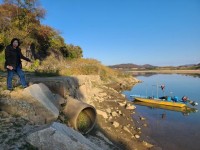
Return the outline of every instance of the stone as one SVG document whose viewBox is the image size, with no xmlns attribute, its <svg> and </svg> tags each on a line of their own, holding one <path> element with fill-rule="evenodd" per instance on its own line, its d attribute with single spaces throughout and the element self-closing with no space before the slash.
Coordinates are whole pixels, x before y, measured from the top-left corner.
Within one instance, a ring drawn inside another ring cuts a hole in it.
<svg viewBox="0 0 200 150">
<path fill-rule="evenodd" d="M 123 130 L 124 130 L 129 133 L 131 133 L 129 129 L 125 126 L 124 125 Z"/>
<path fill-rule="evenodd" d="M 44 150 L 56 150 L 54 149 L 61 150 L 85 150 L 94 150 L 92 149 L 98 150 L 102 150 L 102 149 L 87 139 L 81 134 L 63 124 L 55 122 L 52 124 L 39 129 L 29 134 L 26 139 L 28 143 L 29 143 L 35 147 Z"/>
<path fill-rule="evenodd" d="M 140 136 L 136 134 L 136 135 L 133 136 L 137 139 L 141 138 L 140 137 Z"/>
<path fill-rule="evenodd" d="M 145 127 L 147 127 L 147 124 L 145 123 L 142 125 Z"/>
<path fill-rule="evenodd" d="M 117 103 L 122 107 L 124 107 L 126 104 L 126 102 L 120 103 L 121 102 Z"/>
<path fill-rule="evenodd" d="M 142 129 L 139 127 L 135 129 L 138 131 L 140 131 Z"/>
<path fill-rule="evenodd" d="M 119 123 L 115 121 L 112 123 L 115 128 L 119 127 Z"/>
<path fill-rule="evenodd" d="M 107 119 L 112 120 L 112 116 L 111 116 Z"/>
<path fill-rule="evenodd" d="M 111 112 L 111 115 L 114 117 L 118 116 L 117 112 L 113 111 L 115 112 Z"/>
<path fill-rule="evenodd" d="M 109 118 L 108 117 L 107 113 L 103 111 L 97 109 L 96 111 L 98 115 L 104 116 L 102 117 L 105 119 Z"/>
<path fill-rule="evenodd" d="M 117 110 L 117 112 L 119 115 L 123 115 L 122 114 L 121 110 Z"/>
<path fill-rule="evenodd" d="M 126 109 L 131 110 L 137 109 L 136 108 L 136 106 L 128 104 L 126 105 Z"/>
<path fill-rule="evenodd" d="M 142 141 L 142 144 L 148 148 L 154 147 L 153 146 L 153 145 L 145 141 Z"/>
<path fill-rule="evenodd" d="M 124 98 L 127 97 L 123 94 L 120 95 Z"/>
<path fill-rule="evenodd" d="M 145 118 L 141 116 L 140 115 L 140 120 L 142 120 L 142 121 L 147 119 Z"/>
<path fill-rule="evenodd" d="M 55 97 L 54 97 L 52 92 L 50 91 L 48 87 L 41 83 L 39 84 L 34 84 L 30 86 L 29 87 L 24 89 L 23 94 L 24 95 L 31 97 L 36 101 L 42 104 L 43 108 L 40 108 L 40 110 L 41 112 L 36 112 L 41 115 L 40 113 L 42 112 L 44 114 L 45 113 L 46 115 L 48 111 L 49 113 L 49 117 L 47 118 L 46 119 L 47 122 L 58 119 L 59 111 L 58 107 L 59 103 L 60 102 L 56 101 Z M 46 114 L 45 112 L 46 110 Z"/>
<path fill-rule="evenodd" d="M 110 114 L 111 113 L 111 109 L 109 107 L 108 109 L 107 107 L 106 112 Z"/>
</svg>

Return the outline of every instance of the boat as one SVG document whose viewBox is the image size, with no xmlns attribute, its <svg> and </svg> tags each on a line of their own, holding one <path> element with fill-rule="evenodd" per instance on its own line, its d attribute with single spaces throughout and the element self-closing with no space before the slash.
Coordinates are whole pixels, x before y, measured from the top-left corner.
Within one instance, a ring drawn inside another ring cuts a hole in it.
<svg viewBox="0 0 200 150">
<path fill-rule="evenodd" d="M 170 106 L 175 107 L 185 107 L 188 106 L 184 103 L 180 102 L 169 101 L 162 99 L 156 98 L 152 98 L 138 97 L 134 97 L 135 101 L 138 101 L 148 103 L 160 105 Z"/>
<path fill-rule="evenodd" d="M 177 107 L 162 105 L 155 104 L 149 103 L 138 101 L 134 101 L 133 103 L 137 105 L 140 105 L 152 108 L 157 108 L 167 110 L 179 112 L 186 113 L 193 113 L 198 112 L 198 109 L 189 107 L 188 106 L 184 107 Z"/>
<path fill-rule="evenodd" d="M 197 106 L 198 104 L 197 102 L 190 100 L 189 99 L 187 96 L 183 96 L 182 99 L 180 99 L 176 96 L 166 96 L 158 97 L 158 85 L 156 85 L 157 87 L 157 97 L 155 98 L 154 96 L 150 97 L 138 95 L 130 95 L 130 97 L 133 97 L 135 101 L 147 103 L 152 104 L 167 106 L 173 107 L 177 107 L 182 108 L 187 107 L 187 103 L 191 104 L 193 106 Z M 159 87 L 162 89 L 163 93 L 164 96 L 165 94 L 165 85 L 163 84 Z"/>
</svg>

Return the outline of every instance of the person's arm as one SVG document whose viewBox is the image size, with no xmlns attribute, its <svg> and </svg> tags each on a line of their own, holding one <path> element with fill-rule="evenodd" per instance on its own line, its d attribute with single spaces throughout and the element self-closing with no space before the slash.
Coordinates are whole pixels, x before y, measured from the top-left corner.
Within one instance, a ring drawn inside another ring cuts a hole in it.
<svg viewBox="0 0 200 150">
<path fill-rule="evenodd" d="M 11 59 L 9 47 L 8 45 L 5 50 L 5 59 L 7 63 L 7 65 L 12 65 L 10 63 L 12 62 Z"/>
<path fill-rule="evenodd" d="M 6 64 L 6 68 L 8 68 L 10 70 L 14 69 L 13 68 L 12 59 L 10 53 L 10 48 L 8 45 L 5 50 L 5 56 Z"/>
<path fill-rule="evenodd" d="M 20 58 L 25 60 L 29 62 L 30 62 L 32 61 L 28 58 L 22 55 L 24 54 L 21 53 L 21 49 L 19 50 L 20 54 Z"/>
</svg>

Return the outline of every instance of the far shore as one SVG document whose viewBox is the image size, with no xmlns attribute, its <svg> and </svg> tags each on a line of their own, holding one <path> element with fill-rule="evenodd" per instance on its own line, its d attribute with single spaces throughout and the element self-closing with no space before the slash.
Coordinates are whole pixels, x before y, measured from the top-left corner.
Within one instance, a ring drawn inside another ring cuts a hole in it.
<svg viewBox="0 0 200 150">
<path fill-rule="evenodd" d="M 126 72 L 135 73 L 173 73 L 188 74 L 200 74 L 200 70 L 126 70 Z"/>
</svg>

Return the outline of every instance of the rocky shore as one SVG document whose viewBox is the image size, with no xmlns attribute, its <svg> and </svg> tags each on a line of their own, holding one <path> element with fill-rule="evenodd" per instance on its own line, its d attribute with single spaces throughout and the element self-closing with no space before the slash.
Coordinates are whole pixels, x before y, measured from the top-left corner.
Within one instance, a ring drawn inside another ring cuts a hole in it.
<svg viewBox="0 0 200 150">
<path fill-rule="evenodd" d="M 28 104 L 22 104 L 27 101 L 25 97 L 20 103 L 14 103 L 16 98 L 22 94 L 25 90 L 16 88 L 14 91 L 10 92 L 4 89 L 5 85 L 5 77 L 1 77 L 0 107 L 2 111 L 0 113 L 0 126 L 1 130 L 0 135 L 0 144 L 2 149 L 41 149 L 37 145 L 33 145 L 27 138 L 27 136 L 39 127 L 46 125 L 54 131 L 55 130 L 58 135 L 61 135 L 59 130 L 66 130 L 66 134 L 69 132 L 76 132 L 76 136 L 69 140 L 75 141 L 73 140 L 78 137 L 74 143 L 75 146 L 79 145 L 76 141 L 81 141 L 85 148 L 94 149 L 92 143 L 101 149 L 125 149 L 129 150 L 136 149 L 140 150 L 147 149 L 159 149 L 159 148 L 149 143 L 142 138 L 142 131 L 141 129 L 148 126 L 148 124 L 145 117 L 138 115 L 136 111 L 137 109 L 134 105 L 125 98 L 125 95 L 121 94 L 121 91 L 130 88 L 135 84 L 139 82 L 137 79 L 131 77 L 127 78 L 119 79 L 115 81 L 102 81 L 99 76 L 88 76 L 84 75 L 68 77 L 39 78 L 32 75 L 27 75 L 27 80 L 29 81 L 30 85 L 36 83 L 46 83 L 52 92 L 60 95 L 63 97 L 62 101 L 72 98 L 79 100 L 91 105 L 96 109 L 97 115 L 96 125 L 92 131 L 82 137 L 77 131 L 65 129 L 58 123 L 64 124 L 64 120 L 61 112 L 56 120 L 52 121 L 52 118 L 45 122 L 36 123 L 37 117 L 33 116 L 28 118 L 24 113 L 16 113 L 16 111 L 10 110 L 5 107 L 5 103 L 9 103 L 12 107 L 18 105 L 18 110 L 24 108 L 27 114 L 33 113 L 32 107 L 28 105 L 31 104 L 30 98 Z M 15 81 L 16 87 L 18 84 L 17 77 Z M 133 116 L 140 119 L 136 120 L 133 119 Z M 58 106 L 62 104 L 65 102 L 62 102 L 57 104 Z M 143 127 L 139 127 L 136 123 L 140 124 Z M 37 137 L 40 132 L 38 130 Z M 29 109 L 23 107 L 30 107 Z M 83 144 L 85 142 L 90 144 Z M 56 140 L 53 137 L 55 143 Z M 36 144 L 37 140 L 35 140 Z"/>
</svg>

